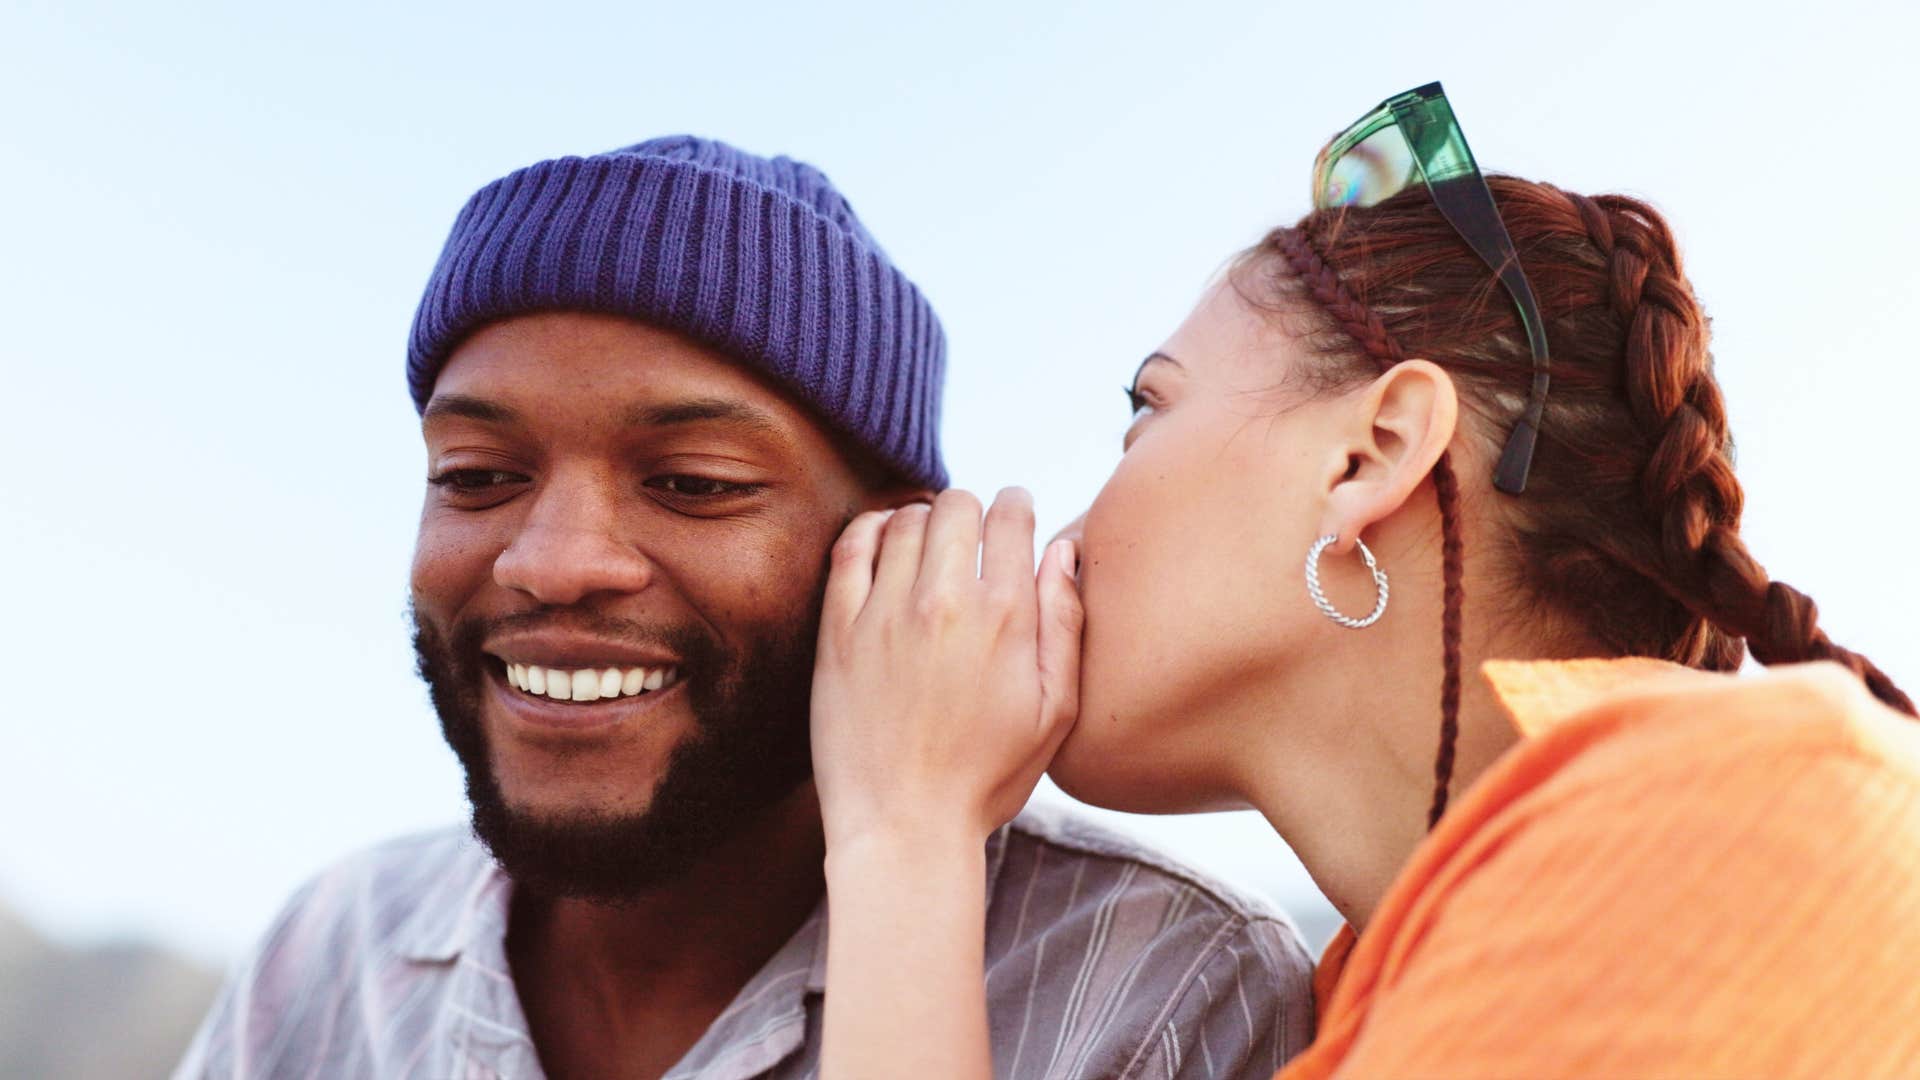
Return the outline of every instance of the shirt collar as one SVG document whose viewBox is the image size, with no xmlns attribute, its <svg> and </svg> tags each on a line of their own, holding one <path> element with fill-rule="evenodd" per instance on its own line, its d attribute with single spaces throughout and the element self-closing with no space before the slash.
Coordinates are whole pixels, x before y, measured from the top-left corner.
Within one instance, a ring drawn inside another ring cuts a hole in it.
<svg viewBox="0 0 1920 1080">
<path fill-rule="evenodd" d="M 1482 664 L 1481 670 L 1508 713 L 1519 735 L 1524 738 L 1540 735 L 1603 700 L 1630 688 L 1640 689 L 1648 684 L 1692 683 L 1702 677 L 1702 672 L 1666 661 L 1640 657 L 1538 661 L 1492 660 Z"/>
<path fill-rule="evenodd" d="M 504 936 L 511 883 L 476 838 L 469 833 L 461 838 L 462 857 L 422 892 L 414 909 L 395 936 L 395 950 L 405 959 L 425 963 L 444 963 L 454 961 L 469 947 L 482 929 Z"/>
<path fill-rule="evenodd" d="M 467 856 L 456 871 L 441 876 L 423 894 L 417 906 L 395 937 L 395 948 L 402 957 L 419 963 L 447 963 L 455 960 L 475 943 L 476 935 L 483 932 L 504 941 L 512 886 L 509 877 L 471 835 L 463 838 Z M 826 988 L 826 904 L 825 899 L 768 966 L 769 972 L 783 963 L 804 962 L 807 974 L 803 984 L 807 994 L 822 994 Z M 1010 824 L 997 830 L 987 842 L 987 897 L 992 897 L 1002 869 Z"/>
<path fill-rule="evenodd" d="M 1481 670 L 1522 739 L 1541 735 L 1615 694 L 1656 684 L 1691 683 L 1705 676 L 1702 672 L 1662 660 L 1640 657 L 1541 661 L 1495 660 L 1483 662 Z M 1325 948 L 1316 966 L 1313 988 L 1317 1006 L 1324 1017 L 1330 1012 L 1332 999 L 1358 940 L 1351 926 L 1344 922 Z"/>
</svg>

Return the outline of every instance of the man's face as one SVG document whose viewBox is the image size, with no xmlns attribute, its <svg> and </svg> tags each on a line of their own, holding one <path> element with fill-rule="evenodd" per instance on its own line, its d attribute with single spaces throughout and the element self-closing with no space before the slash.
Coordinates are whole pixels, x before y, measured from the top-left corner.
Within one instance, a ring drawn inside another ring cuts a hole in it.
<svg viewBox="0 0 1920 1080">
<path fill-rule="evenodd" d="M 423 419 L 429 481 L 412 572 L 417 653 L 448 739 L 466 770 L 476 829 L 515 880 L 556 893 L 616 901 L 669 878 L 807 780 L 807 700 L 827 551 L 850 516 L 879 502 L 816 420 L 745 369 L 676 335 L 611 316 L 547 312 L 494 324 L 465 341 L 442 370 Z"/>
</svg>

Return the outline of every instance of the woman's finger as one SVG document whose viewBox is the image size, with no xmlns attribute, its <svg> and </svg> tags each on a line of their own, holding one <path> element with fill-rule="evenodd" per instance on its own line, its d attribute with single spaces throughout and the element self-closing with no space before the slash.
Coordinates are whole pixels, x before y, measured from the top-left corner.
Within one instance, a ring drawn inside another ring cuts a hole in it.
<svg viewBox="0 0 1920 1080">
<path fill-rule="evenodd" d="M 1039 617 L 1038 656 L 1041 696 L 1041 723 L 1051 730 L 1054 745 L 1063 738 L 1077 716 L 1082 631 L 1084 624 L 1084 612 L 1076 580 L 1078 552 L 1073 540 L 1058 540 L 1051 544 L 1042 560 L 1038 576 Z"/>
<path fill-rule="evenodd" d="M 860 613 L 872 588 L 876 555 L 879 549 L 882 530 L 892 511 L 873 511 L 858 515 L 847 526 L 832 549 L 822 611 L 822 627 L 839 628 L 850 624 Z"/>
<path fill-rule="evenodd" d="M 926 527 L 931 508 L 925 503 L 914 503 L 897 509 L 886 523 L 881 535 L 878 563 L 873 580 L 872 592 L 883 595 L 904 596 L 912 588 L 919 572 Z"/>
<path fill-rule="evenodd" d="M 1031 494 L 1021 487 L 1010 487 L 1001 491 L 986 515 L 981 563 L 981 578 L 990 583 L 1020 590 L 1023 595 L 1030 594 L 1035 571 L 1033 557 L 1034 514 Z"/>
<path fill-rule="evenodd" d="M 976 579 L 980 545 L 982 508 L 978 499 L 969 492 L 955 488 L 941 492 L 936 498 L 927 524 L 918 587 L 963 587 Z"/>
</svg>

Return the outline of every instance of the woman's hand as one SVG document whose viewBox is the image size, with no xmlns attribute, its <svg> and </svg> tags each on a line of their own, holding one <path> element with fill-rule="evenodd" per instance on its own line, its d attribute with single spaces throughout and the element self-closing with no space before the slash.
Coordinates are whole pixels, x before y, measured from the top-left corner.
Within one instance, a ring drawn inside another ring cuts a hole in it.
<svg viewBox="0 0 1920 1080">
<path fill-rule="evenodd" d="M 826 590 L 812 696 L 812 749 L 826 832 L 829 905 L 828 976 L 821 1068 L 823 1080 L 914 1077 L 984 1080 L 993 1074 L 983 985 L 985 839 L 1022 806 L 1076 716 L 1080 619 L 1071 543 L 1051 546 L 1034 580 L 1032 503 L 1024 490 L 1003 491 L 983 521 L 978 500 L 963 491 L 945 491 L 933 503 L 857 517 L 836 544 Z"/>
<path fill-rule="evenodd" d="M 830 854 L 874 836 L 977 843 L 1020 810 L 1076 717 L 1082 611 L 1074 579 L 1076 557 L 1070 540 L 1051 545 L 1034 578 L 1032 498 L 1021 489 L 1007 489 L 983 518 L 978 500 L 962 490 L 945 491 L 931 504 L 862 515 L 850 524 L 834 549 L 824 603 L 812 700 L 812 747 Z"/>
</svg>

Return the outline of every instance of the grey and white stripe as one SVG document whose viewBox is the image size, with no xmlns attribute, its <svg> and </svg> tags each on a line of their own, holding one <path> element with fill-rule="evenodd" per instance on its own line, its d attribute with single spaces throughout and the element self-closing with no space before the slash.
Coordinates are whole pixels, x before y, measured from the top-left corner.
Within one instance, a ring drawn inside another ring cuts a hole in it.
<svg viewBox="0 0 1920 1080">
<path fill-rule="evenodd" d="M 1006 1078 L 1268 1077 L 1312 1038 L 1311 960 L 1290 923 L 1275 911 L 1060 810 L 1030 811 L 993 836 L 988 854 L 987 985 L 996 1070 Z M 262 1077 L 540 1078 L 542 1074 L 506 961 L 504 940 L 511 883 L 465 830 L 448 830 L 389 842 L 327 871 L 296 894 L 251 957 L 229 981 L 175 1075 L 176 1079 Z M 749 981 L 667 1080 L 798 1079 L 816 1074 L 826 953 L 824 906 Z"/>
</svg>

